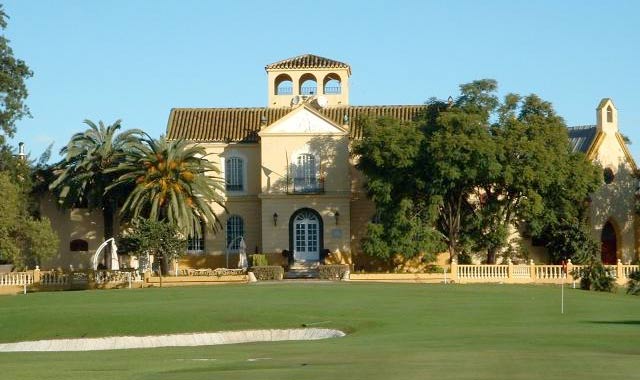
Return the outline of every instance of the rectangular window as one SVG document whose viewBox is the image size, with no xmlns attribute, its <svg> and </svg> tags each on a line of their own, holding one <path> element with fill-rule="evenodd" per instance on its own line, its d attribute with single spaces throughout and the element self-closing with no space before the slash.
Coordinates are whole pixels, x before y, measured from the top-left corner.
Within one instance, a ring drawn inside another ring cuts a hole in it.
<svg viewBox="0 0 640 380">
<path fill-rule="evenodd" d="M 311 154 L 301 154 L 297 157 L 296 164 L 294 182 L 294 192 L 313 192 L 319 190 L 319 184 L 317 172 L 317 168 L 315 156 Z"/>
<path fill-rule="evenodd" d="M 243 191 L 243 160 L 238 157 L 232 157 L 225 160 L 225 170 L 226 190 L 231 191 Z"/>
<path fill-rule="evenodd" d="M 240 247 L 241 241 L 240 237 L 244 237 L 244 221 L 240 216 L 236 215 L 231 215 L 227 221 L 226 227 L 227 249 L 231 251 L 237 251 Z"/>
<path fill-rule="evenodd" d="M 199 254 L 204 253 L 204 236 L 200 237 L 202 238 L 189 237 L 187 241 L 187 253 L 190 254 Z"/>
</svg>

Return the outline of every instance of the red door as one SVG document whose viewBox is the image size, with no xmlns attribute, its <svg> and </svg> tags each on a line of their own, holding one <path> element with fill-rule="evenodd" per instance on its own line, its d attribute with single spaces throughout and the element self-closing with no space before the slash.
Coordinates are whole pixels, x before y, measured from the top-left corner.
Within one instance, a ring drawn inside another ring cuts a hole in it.
<svg viewBox="0 0 640 380">
<path fill-rule="evenodd" d="M 615 265 L 617 262 L 617 247 L 616 234 L 613 226 L 611 222 L 607 222 L 604 226 L 602 231 L 601 244 L 601 259 L 603 264 L 608 265 Z"/>
</svg>

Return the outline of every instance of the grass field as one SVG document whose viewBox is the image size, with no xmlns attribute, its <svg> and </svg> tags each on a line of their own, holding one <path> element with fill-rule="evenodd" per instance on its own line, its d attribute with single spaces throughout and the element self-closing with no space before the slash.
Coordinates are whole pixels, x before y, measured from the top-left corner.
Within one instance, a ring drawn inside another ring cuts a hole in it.
<svg viewBox="0 0 640 380">
<path fill-rule="evenodd" d="M 95 337 L 117 335 L 138 335 L 265 328 L 297 328 L 305 324 L 323 322 L 316 326 L 338 328 L 348 333 L 348 337 L 321 341 L 261 343 L 218 346 L 65 353 L 0 353 L 0 380 L 55 379 L 151 379 L 156 380 L 249 379 L 625 379 L 640 378 L 640 297 L 565 289 L 565 315 L 560 315 L 560 288 L 556 286 L 374 284 L 333 283 L 279 283 L 274 284 L 44 293 L 0 297 L 0 342 L 68 337 Z"/>
</svg>

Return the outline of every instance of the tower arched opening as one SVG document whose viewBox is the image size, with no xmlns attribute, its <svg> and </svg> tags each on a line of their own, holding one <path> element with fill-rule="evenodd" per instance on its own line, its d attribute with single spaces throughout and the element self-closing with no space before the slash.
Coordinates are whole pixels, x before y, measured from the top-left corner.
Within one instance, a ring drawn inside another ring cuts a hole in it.
<svg viewBox="0 0 640 380">
<path fill-rule="evenodd" d="M 341 94 L 341 79 L 339 75 L 335 73 L 331 73 L 326 75 L 323 81 L 323 93 L 331 95 L 337 94 Z"/>
<path fill-rule="evenodd" d="M 274 87 L 275 91 L 275 95 L 291 95 L 293 92 L 293 82 L 291 77 L 287 74 L 280 74 L 275 78 Z"/>
<path fill-rule="evenodd" d="M 313 95 L 317 94 L 317 79 L 313 74 L 307 73 L 301 76 L 299 81 L 300 85 L 299 92 L 302 95 Z"/>
</svg>

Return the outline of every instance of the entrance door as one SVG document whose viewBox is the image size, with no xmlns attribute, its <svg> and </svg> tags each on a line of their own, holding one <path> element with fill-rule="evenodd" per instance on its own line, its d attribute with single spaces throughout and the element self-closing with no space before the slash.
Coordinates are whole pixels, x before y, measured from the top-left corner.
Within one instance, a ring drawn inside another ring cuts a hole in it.
<svg viewBox="0 0 640 380">
<path fill-rule="evenodd" d="M 601 240 L 601 259 L 603 264 L 608 265 L 613 265 L 617 264 L 617 246 L 616 235 L 615 230 L 611 222 L 607 222 L 604 226 L 602 231 Z"/>
<path fill-rule="evenodd" d="M 309 211 L 303 211 L 295 217 L 293 225 L 294 251 L 294 261 L 319 261 L 319 222 L 316 215 Z"/>
</svg>

